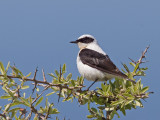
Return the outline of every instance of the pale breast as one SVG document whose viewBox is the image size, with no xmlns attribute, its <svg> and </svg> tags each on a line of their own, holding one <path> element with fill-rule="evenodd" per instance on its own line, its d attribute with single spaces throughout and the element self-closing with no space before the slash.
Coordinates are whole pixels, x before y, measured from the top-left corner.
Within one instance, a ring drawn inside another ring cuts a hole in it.
<svg viewBox="0 0 160 120">
<path fill-rule="evenodd" d="M 82 76 L 88 80 L 95 81 L 97 78 L 99 82 L 100 81 L 104 81 L 108 79 L 111 79 L 106 77 L 106 73 L 102 72 L 101 71 L 91 67 L 87 65 L 82 63 L 78 55 L 77 57 L 77 66 L 78 70 L 81 75 Z"/>
</svg>

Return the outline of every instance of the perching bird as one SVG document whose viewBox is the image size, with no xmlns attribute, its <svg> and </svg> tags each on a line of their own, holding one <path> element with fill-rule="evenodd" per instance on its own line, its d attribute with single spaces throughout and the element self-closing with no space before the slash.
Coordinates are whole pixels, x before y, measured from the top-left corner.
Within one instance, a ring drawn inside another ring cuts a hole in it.
<svg viewBox="0 0 160 120">
<path fill-rule="evenodd" d="M 122 78 L 126 80 L 130 81 L 134 83 L 136 83 L 136 82 L 130 79 L 118 69 L 115 65 L 111 60 L 108 55 L 104 52 L 98 44 L 96 39 L 93 36 L 86 34 L 81 36 L 76 41 L 72 41 L 69 43 L 73 43 L 77 44 L 80 49 L 80 50 L 77 57 L 77 65 L 79 72 L 82 76 L 88 80 L 95 81 L 89 86 L 88 90 L 96 81 L 105 81 L 110 80 L 114 78 Z"/>
</svg>

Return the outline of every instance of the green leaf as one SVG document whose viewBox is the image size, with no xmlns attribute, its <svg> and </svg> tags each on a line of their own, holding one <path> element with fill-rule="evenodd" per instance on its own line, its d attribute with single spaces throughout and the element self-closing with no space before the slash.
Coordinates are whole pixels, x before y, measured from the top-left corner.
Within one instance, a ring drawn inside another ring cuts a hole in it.
<svg viewBox="0 0 160 120">
<path fill-rule="evenodd" d="M 97 109 L 92 107 L 91 110 L 92 111 L 96 113 L 98 112 Z"/>
<path fill-rule="evenodd" d="M 135 73 L 139 67 L 139 64 L 141 63 L 137 63 L 133 72 Z"/>
<path fill-rule="evenodd" d="M 13 111 L 11 115 L 12 120 L 14 116 L 16 119 L 16 112 L 18 111 Z"/>
<path fill-rule="evenodd" d="M 6 72 L 7 72 L 10 66 L 10 62 L 9 61 L 6 68 Z"/>
<path fill-rule="evenodd" d="M 132 62 L 129 63 L 134 67 L 137 66 Z"/>
<path fill-rule="evenodd" d="M 54 74 L 52 73 L 47 74 L 50 75 L 52 77 L 56 78 Z M 58 71 L 57 70 L 57 72 L 58 72 Z"/>
<path fill-rule="evenodd" d="M 20 109 L 19 108 L 19 107 L 15 108 L 14 108 L 8 111 L 9 112 L 14 112 Z"/>
<path fill-rule="evenodd" d="M 10 96 L 1 96 L 0 98 L 3 99 L 7 99 L 12 97 Z"/>
<path fill-rule="evenodd" d="M 49 114 L 58 114 L 59 113 L 57 109 L 53 108 L 55 109 L 50 108 Z"/>
<path fill-rule="evenodd" d="M 144 93 L 150 88 L 147 86 L 145 87 L 141 90 L 141 93 Z"/>
<path fill-rule="evenodd" d="M 3 64 L 0 60 L 0 70 L 3 76 L 5 73 L 5 69 Z"/>
<path fill-rule="evenodd" d="M 130 104 L 133 100 L 128 100 L 130 101 L 126 101 L 125 104 L 126 105 Z"/>
<path fill-rule="evenodd" d="M 106 93 L 108 93 L 111 87 L 109 86 L 111 85 L 108 85 L 106 91 Z"/>
<path fill-rule="evenodd" d="M 17 100 L 15 101 L 11 104 L 11 107 L 16 106 L 22 104 L 23 104 L 23 103 Z"/>
<path fill-rule="evenodd" d="M 55 93 L 57 91 L 55 91 L 53 92 L 49 93 L 45 96 L 49 96 Z"/>
<path fill-rule="evenodd" d="M 31 75 L 31 71 L 26 77 L 26 78 L 30 76 Z"/>
<path fill-rule="evenodd" d="M 72 75 L 72 73 L 69 73 L 67 77 L 66 78 L 67 81 L 71 79 Z"/>
<path fill-rule="evenodd" d="M 105 106 L 99 106 L 97 107 L 101 110 L 104 110 L 105 108 Z"/>
<path fill-rule="evenodd" d="M 144 71 L 148 70 L 147 66 L 146 68 L 140 68 L 140 70 Z"/>
<path fill-rule="evenodd" d="M 59 73 L 56 69 L 55 72 L 58 77 L 59 75 Z"/>
<path fill-rule="evenodd" d="M 126 97 L 128 98 L 126 99 L 132 99 L 136 98 L 132 95 L 127 93 L 122 94 Z"/>
<path fill-rule="evenodd" d="M 63 64 L 62 71 L 62 73 L 63 75 L 66 71 L 66 64 Z"/>
<path fill-rule="evenodd" d="M 123 64 L 122 62 L 123 67 L 125 68 L 128 73 L 130 73 L 129 69 L 126 64 Z"/>
<path fill-rule="evenodd" d="M 1 88 L 6 92 L 13 98 L 14 98 L 14 93 L 13 93 L 4 86 Z"/>
<path fill-rule="evenodd" d="M 35 107 L 42 102 L 43 98 L 43 96 L 36 102 Z"/>
<path fill-rule="evenodd" d="M 124 100 L 118 100 L 113 102 L 110 104 L 114 106 L 120 104 L 124 102 Z"/>
<path fill-rule="evenodd" d="M 29 86 L 22 86 L 21 89 L 25 89 L 29 88 Z"/>
<path fill-rule="evenodd" d="M 119 119 L 120 117 L 116 110 L 115 110 L 111 112 L 110 119 L 112 120 L 115 114 L 118 116 Z"/>
<path fill-rule="evenodd" d="M 94 118 L 95 117 L 94 114 L 90 114 L 92 115 L 87 115 L 87 118 Z"/>
<path fill-rule="evenodd" d="M 71 81 L 72 86 L 75 86 L 75 82 L 76 81 L 72 80 Z"/>
<path fill-rule="evenodd" d="M 102 90 L 105 92 L 106 92 L 106 88 L 107 86 L 103 84 L 105 83 L 101 83 Z"/>
<path fill-rule="evenodd" d="M 124 116 L 126 116 L 126 112 L 124 107 L 123 107 L 119 110 L 122 112 Z"/>
<path fill-rule="evenodd" d="M 6 111 L 6 112 L 10 109 L 11 105 L 11 103 L 7 104 L 4 111 Z"/>
<path fill-rule="evenodd" d="M 19 98 L 23 101 L 23 104 L 29 107 L 30 107 L 29 101 L 26 99 L 22 97 Z"/>
</svg>

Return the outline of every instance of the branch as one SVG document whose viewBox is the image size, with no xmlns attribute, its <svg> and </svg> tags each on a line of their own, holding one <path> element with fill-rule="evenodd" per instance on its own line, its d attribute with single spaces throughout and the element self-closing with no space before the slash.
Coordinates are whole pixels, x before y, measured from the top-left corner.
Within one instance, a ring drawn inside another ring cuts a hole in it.
<svg viewBox="0 0 160 120">
<path fill-rule="evenodd" d="M 143 51 L 141 56 L 139 60 L 138 59 L 137 63 L 141 63 L 140 64 L 145 62 L 142 62 L 142 59 L 146 57 L 145 54 L 146 54 L 148 49 L 149 49 L 150 46 L 151 45 L 147 46 L 145 50 Z"/>
<path fill-rule="evenodd" d="M 65 85 L 57 84 L 53 84 L 46 81 L 35 80 L 30 78 L 24 78 L 26 77 L 22 78 L 19 76 L 12 76 L 6 75 L 8 76 L 0 75 L 0 77 L 7 77 L 11 79 L 14 78 L 21 79 L 25 81 L 37 82 L 33 84 L 39 84 L 37 83 L 42 84 L 43 84 L 51 86 L 53 86 L 57 87 L 71 90 L 78 89 L 85 87 L 86 86 L 79 86 L 73 87 L 69 87 Z"/>
<path fill-rule="evenodd" d="M 34 83 L 35 81 L 34 87 L 32 93 L 33 94 L 35 89 L 38 88 L 36 86 L 37 84 L 36 79 L 36 75 L 38 71 L 38 68 L 37 70 L 38 67 L 35 69 L 34 77 L 33 78 Z"/>
<path fill-rule="evenodd" d="M 133 59 L 129 58 L 133 63 L 138 64 L 136 63 L 142 64 L 140 63 L 145 63 L 143 60 L 142 62 L 143 58 L 146 58 L 145 54 L 146 54 L 150 46 L 149 44 L 144 51 L 143 51 L 141 56 L 138 61 L 134 61 Z"/>
</svg>

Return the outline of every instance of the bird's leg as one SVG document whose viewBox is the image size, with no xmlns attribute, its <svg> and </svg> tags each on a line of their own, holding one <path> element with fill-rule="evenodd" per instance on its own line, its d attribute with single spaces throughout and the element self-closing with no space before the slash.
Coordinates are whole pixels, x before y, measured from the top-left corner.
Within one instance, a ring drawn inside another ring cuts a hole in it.
<svg viewBox="0 0 160 120">
<path fill-rule="evenodd" d="M 87 88 L 87 92 L 93 84 L 99 80 L 97 79 Z"/>
</svg>

